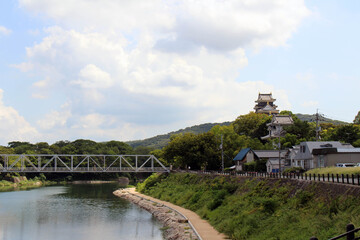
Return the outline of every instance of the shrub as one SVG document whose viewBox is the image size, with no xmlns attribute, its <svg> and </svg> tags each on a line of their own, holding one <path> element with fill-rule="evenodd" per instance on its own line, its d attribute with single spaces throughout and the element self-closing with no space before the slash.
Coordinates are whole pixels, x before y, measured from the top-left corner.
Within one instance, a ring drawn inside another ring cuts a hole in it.
<svg viewBox="0 0 360 240">
<path fill-rule="evenodd" d="M 294 167 L 286 169 L 285 169 L 283 173 L 302 173 L 306 171 L 302 168 L 300 167 L 299 167 Z"/>
</svg>

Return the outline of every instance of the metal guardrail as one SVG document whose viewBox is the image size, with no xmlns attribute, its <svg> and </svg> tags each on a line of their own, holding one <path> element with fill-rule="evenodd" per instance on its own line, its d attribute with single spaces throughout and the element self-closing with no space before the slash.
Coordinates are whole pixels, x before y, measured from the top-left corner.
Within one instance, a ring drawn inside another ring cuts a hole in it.
<svg viewBox="0 0 360 240">
<path fill-rule="evenodd" d="M 355 226 L 352 224 L 348 224 L 346 227 L 346 232 L 338 236 L 334 237 L 328 240 L 336 240 L 347 237 L 346 238 L 346 240 L 359 240 L 360 238 L 360 237 L 355 237 L 355 233 L 359 231 L 360 231 L 360 228 L 356 228 L 355 230 Z M 311 237 L 310 240 L 317 240 L 319 239 L 315 237 Z"/>
<path fill-rule="evenodd" d="M 232 172 L 210 171 L 179 171 L 182 172 L 186 172 L 200 174 L 214 175 L 235 176 L 257 177 L 268 178 L 288 179 L 301 180 L 307 180 L 320 182 L 337 183 L 353 185 L 360 185 L 360 175 L 348 174 L 317 174 L 295 173 L 278 173 L 256 172 L 241 172 L 243 173 L 236 172 Z"/>
</svg>

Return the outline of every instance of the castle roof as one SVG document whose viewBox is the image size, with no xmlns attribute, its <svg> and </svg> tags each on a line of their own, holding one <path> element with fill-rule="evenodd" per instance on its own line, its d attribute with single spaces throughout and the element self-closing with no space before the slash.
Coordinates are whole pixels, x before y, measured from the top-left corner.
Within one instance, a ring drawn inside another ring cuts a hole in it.
<svg viewBox="0 0 360 240">
<path fill-rule="evenodd" d="M 272 102 L 276 100 L 277 99 L 272 98 L 272 93 L 267 94 L 263 94 L 259 93 L 258 98 L 258 100 L 254 102 Z"/>
</svg>

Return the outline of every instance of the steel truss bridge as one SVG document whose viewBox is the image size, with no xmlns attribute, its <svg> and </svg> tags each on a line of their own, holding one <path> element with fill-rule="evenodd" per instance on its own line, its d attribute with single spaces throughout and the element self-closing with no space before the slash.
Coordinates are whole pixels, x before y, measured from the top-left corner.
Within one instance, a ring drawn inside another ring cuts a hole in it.
<svg viewBox="0 0 360 240">
<path fill-rule="evenodd" d="M 124 172 L 169 172 L 170 170 L 166 167 L 153 155 L 60 155 L 47 155 L 41 154 L 27 155 L 5 154 L 0 154 L 0 172 L 43 172 L 50 173 L 54 172 L 71 173 L 82 173 L 87 172 L 98 173 L 105 172 L 109 173 Z"/>
</svg>

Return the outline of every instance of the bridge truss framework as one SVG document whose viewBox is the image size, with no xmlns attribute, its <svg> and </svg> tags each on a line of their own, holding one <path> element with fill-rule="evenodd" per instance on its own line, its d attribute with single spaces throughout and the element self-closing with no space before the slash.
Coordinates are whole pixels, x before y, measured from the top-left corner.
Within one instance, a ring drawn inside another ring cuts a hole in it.
<svg viewBox="0 0 360 240">
<path fill-rule="evenodd" d="M 66 172 L 70 173 L 91 172 L 95 173 L 106 172 L 169 172 L 170 170 L 166 167 L 153 155 L 71 155 L 61 154 L 55 155 L 35 154 L 31 155 L 25 154 L 20 155 L 14 154 L 0 154 L 0 172 L 47 172 L 45 173 L 54 172 Z"/>
</svg>

